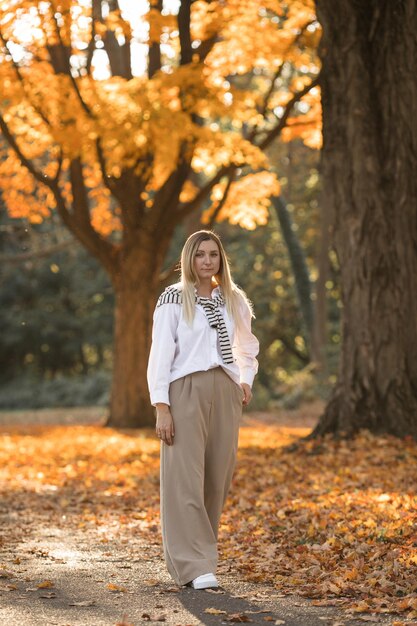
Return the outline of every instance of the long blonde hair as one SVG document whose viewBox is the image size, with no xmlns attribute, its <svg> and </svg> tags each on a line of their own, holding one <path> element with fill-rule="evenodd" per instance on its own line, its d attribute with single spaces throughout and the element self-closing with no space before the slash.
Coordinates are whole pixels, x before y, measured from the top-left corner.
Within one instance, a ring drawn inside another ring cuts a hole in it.
<svg viewBox="0 0 417 626">
<path fill-rule="evenodd" d="M 199 283 L 194 264 L 196 252 L 203 241 L 213 240 L 217 245 L 220 253 L 220 265 L 218 273 L 214 276 L 215 284 L 220 286 L 224 297 L 227 311 L 229 315 L 237 326 L 241 318 L 238 306 L 240 298 L 244 300 L 250 311 L 253 318 L 254 316 L 252 304 L 246 295 L 244 291 L 237 286 L 232 279 L 229 264 L 225 251 L 218 235 L 212 231 L 206 230 L 200 230 L 189 236 L 183 247 L 181 255 L 181 275 L 179 287 L 182 291 L 182 296 L 184 316 L 187 323 L 192 325 L 195 313 L 195 288 Z"/>
</svg>

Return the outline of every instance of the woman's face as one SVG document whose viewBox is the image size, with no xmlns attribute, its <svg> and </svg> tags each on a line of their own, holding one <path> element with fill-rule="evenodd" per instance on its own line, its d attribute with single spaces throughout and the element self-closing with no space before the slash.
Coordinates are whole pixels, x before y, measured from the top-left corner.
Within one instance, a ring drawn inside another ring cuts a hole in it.
<svg viewBox="0 0 417 626">
<path fill-rule="evenodd" d="M 201 242 L 195 254 L 194 263 L 195 271 L 200 281 L 210 279 L 219 272 L 220 266 L 220 253 L 219 248 L 216 242 L 212 240 L 206 240 Z"/>
</svg>

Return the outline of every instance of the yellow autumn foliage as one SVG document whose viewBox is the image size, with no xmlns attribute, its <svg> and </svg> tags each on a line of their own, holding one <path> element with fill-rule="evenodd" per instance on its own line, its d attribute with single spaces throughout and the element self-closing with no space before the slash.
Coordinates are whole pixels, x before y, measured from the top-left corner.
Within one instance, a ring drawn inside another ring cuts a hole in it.
<svg viewBox="0 0 417 626">
<path fill-rule="evenodd" d="M 217 216 L 218 221 L 228 220 L 233 224 L 239 224 L 248 230 L 253 230 L 256 226 L 267 224 L 268 210 L 271 196 L 279 195 L 280 186 L 275 174 L 264 171 L 253 174 L 250 174 L 231 184 L 227 197 Z M 212 206 L 203 214 L 202 223 L 207 223 L 211 216 L 215 212 L 223 198 L 225 190 L 225 183 L 221 183 L 213 188 L 212 197 Z"/>
<path fill-rule="evenodd" d="M 80 161 L 90 206 L 91 225 L 104 238 L 122 227 L 120 194 L 113 192 L 126 171 L 137 180 L 138 194 L 134 201 L 152 211 L 155 195 L 185 161 L 204 184 L 226 167 L 241 168 L 243 180 L 234 182 L 219 217 L 248 229 L 266 221 L 270 194 L 277 193 L 278 181 L 269 170 L 268 160 L 254 138 L 268 132 L 295 93 L 309 84 L 318 71 L 316 48 L 320 32 L 312 1 L 283 2 L 276 0 L 228 0 L 224 2 L 195 1 L 191 6 L 190 25 L 191 56 L 186 64 L 179 63 L 182 43 L 176 13 L 159 10 L 154 2 L 146 12 L 140 3 L 127 9 L 93 12 L 91 1 L 74 3 L 69 0 L 22 0 L 0 7 L 0 85 L 2 94 L 0 113 L 8 130 L 1 143 L 0 187 L 10 215 L 40 222 L 55 209 L 56 193 L 39 181 L 46 175 L 51 181 L 57 173 L 58 190 L 70 211 L 75 198 L 69 175 L 70 162 Z M 315 149 L 321 141 L 319 88 L 303 97 L 304 109 L 290 116 L 281 135 L 286 142 L 298 137 Z M 150 77 L 145 68 L 149 46 L 159 46 L 161 65 Z M 188 203 L 198 195 L 187 178 L 175 202 Z M 36 181 L 23 160 L 28 160 L 39 174 Z M 285 64 L 285 69 L 275 81 L 277 70 Z"/>
</svg>

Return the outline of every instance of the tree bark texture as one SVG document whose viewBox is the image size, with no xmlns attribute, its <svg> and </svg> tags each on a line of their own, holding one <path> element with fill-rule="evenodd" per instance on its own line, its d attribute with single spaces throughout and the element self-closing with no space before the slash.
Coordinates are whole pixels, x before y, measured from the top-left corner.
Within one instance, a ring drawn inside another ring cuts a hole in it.
<svg viewBox="0 0 417 626">
<path fill-rule="evenodd" d="M 321 193 L 320 210 L 320 233 L 316 255 L 316 262 L 318 270 L 318 276 L 315 285 L 315 292 L 313 325 L 311 355 L 311 360 L 315 363 L 316 369 L 326 374 L 328 365 L 327 360 L 326 347 L 328 339 L 328 319 L 327 296 L 326 283 L 328 279 L 330 266 L 329 258 L 330 240 L 330 231 L 328 199 Z"/>
<path fill-rule="evenodd" d="M 323 27 L 321 54 L 323 67 L 321 76 L 324 134 L 323 166 L 324 191 L 332 208 L 333 244 L 340 262 L 343 301 L 341 358 L 338 380 L 332 397 L 314 434 L 333 433 L 350 435 L 362 428 L 401 436 L 417 434 L 417 97 L 415 65 L 417 57 L 417 9 L 415 0 L 342 0 L 336 4 L 330 0 L 316 0 L 318 17 Z"/>
<path fill-rule="evenodd" d="M 151 340 L 153 313 L 157 298 L 161 290 L 159 276 L 169 240 L 161 240 L 142 231 L 137 232 L 137 242 L 121 256 L 118 272 L 112 276 L 115 294 L 114 343 L 113 347 L 114 363 L 109 417 L 106 425 L 127 428 L 151 426 L 155 423 L 154 411 L 150 404 L 146 373 Z"/>
</svg>

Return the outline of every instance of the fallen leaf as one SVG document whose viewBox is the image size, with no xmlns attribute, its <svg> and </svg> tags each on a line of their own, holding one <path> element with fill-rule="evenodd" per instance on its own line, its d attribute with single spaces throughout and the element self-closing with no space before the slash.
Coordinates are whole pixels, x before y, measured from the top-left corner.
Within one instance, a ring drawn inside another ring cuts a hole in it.
<svg viewBox="0 0 417 626">
<path fill-rule="evenodd" d="M 416 534 L 416 494 L 403 486 L 417 484 L 417 444 L 415 440 L 373 435 L 364 431 L 348 441 L 324 439 L 319 443 L 300 439 L 310 431 L 310 408 L 291 416 L 305 426 L 296 427 L 291 423 L 251 420 L 240 429 L 239 460 L 234 477 L 235 486 L 222 519 L 220 538 L 224 555 L 223 572 L 236 574 L 244 581 L 260 586 L 270 580 L 278 594 L 236 594 L 254 604 L 293 594 L 307 598 L 313 607 L 335 606 L 356 618 L 395 615 L 408 625 L 417 620 L 416 575 L 417 547 Z M 23 528 L 27 539 L 37 539 L 36 530 L 50 518 L 59 526 L 62 512 L 62 528 L 93 536 L 99 526 L 108 528 L 102 543 L 113 548 L 102 558 L 108 561 L 119 551 L 118 540 L 123 548 L 123 563 L 140 563 L 139 553 L 146 546 L 145 560 L 151 562 L 159 557 L 160 545 L 158 485 L 160 444 L 154 440 L 154 432 L 122 433 L 96 425 L 43 425 L 8 426 L 0 438 L 2 477 L 8 486 L 0 495 L 5 510 L 31 511 L 22 526 L 13 518 L 3 530 L 18 539 Z M 55 559 L 52 547 L 46 543 L 41 549 L 31 542 L 22 558 L 25 567 L 33 559 Z M 147 585 L 157 594 L 165 594 L 171 591 L 149 576 Z M 3 566 L 0 570 L 0 577 L 10 583 L 16 575 Z M 105 587 L 108 582 L 99 568 L 93 575 Z M 140 544 L 134 545 L 133 523 L 139 531 Z M 43 493 L 49 494 L 47 500 L 38 496 Z M 37 581 L 25 580 L 36 587 Z M 31 485 L 22 491 L 22 484 Z M 65 500 L 64 511 L 59 505 Z"/>
<path fill-rule="evenodd" d="M 123 587 L 112 583 L 108 583 L 106 587 L 109 591 L 114 592 L 126 592 L 126 588 Z"/>
<path fill-rule="evenodd" d="M 37 585 L 38 590 L 39 589 L 55 587 L 53 582 L 49 580 L 45 580 Z"/>
<path fill-rule="evenodd" d="M 209 607 L 204 610 L 204 613 L 216 615 L 227 614 L 227 612 L 223 610 L 218 609 L 213 607 Z"/>
<path fill-rule="evenodd" d="M 131 623 L 126 621 L 126 619 L 124 615 L 123 614 L 122 621 L 123 622 L 118 622 L 117 621 L 116 626 L 135 626 Z"/>
<path fill-rule="evenodd" d="M 371 608 L 367 601 L 361 601 L 350 609 L 356 612 L 368 612 L 372 609 Z"/>
<path fill-rule="evenodd" d="M 233 614 L 228 614 L 228 615 L 225 619 L 226 621 L 233 622 L 239 622 L 237 623 L 244 622 L 250 622 L 254 621 L 252 620 L 244 613 L 235 613 Z"/>
</svg>

